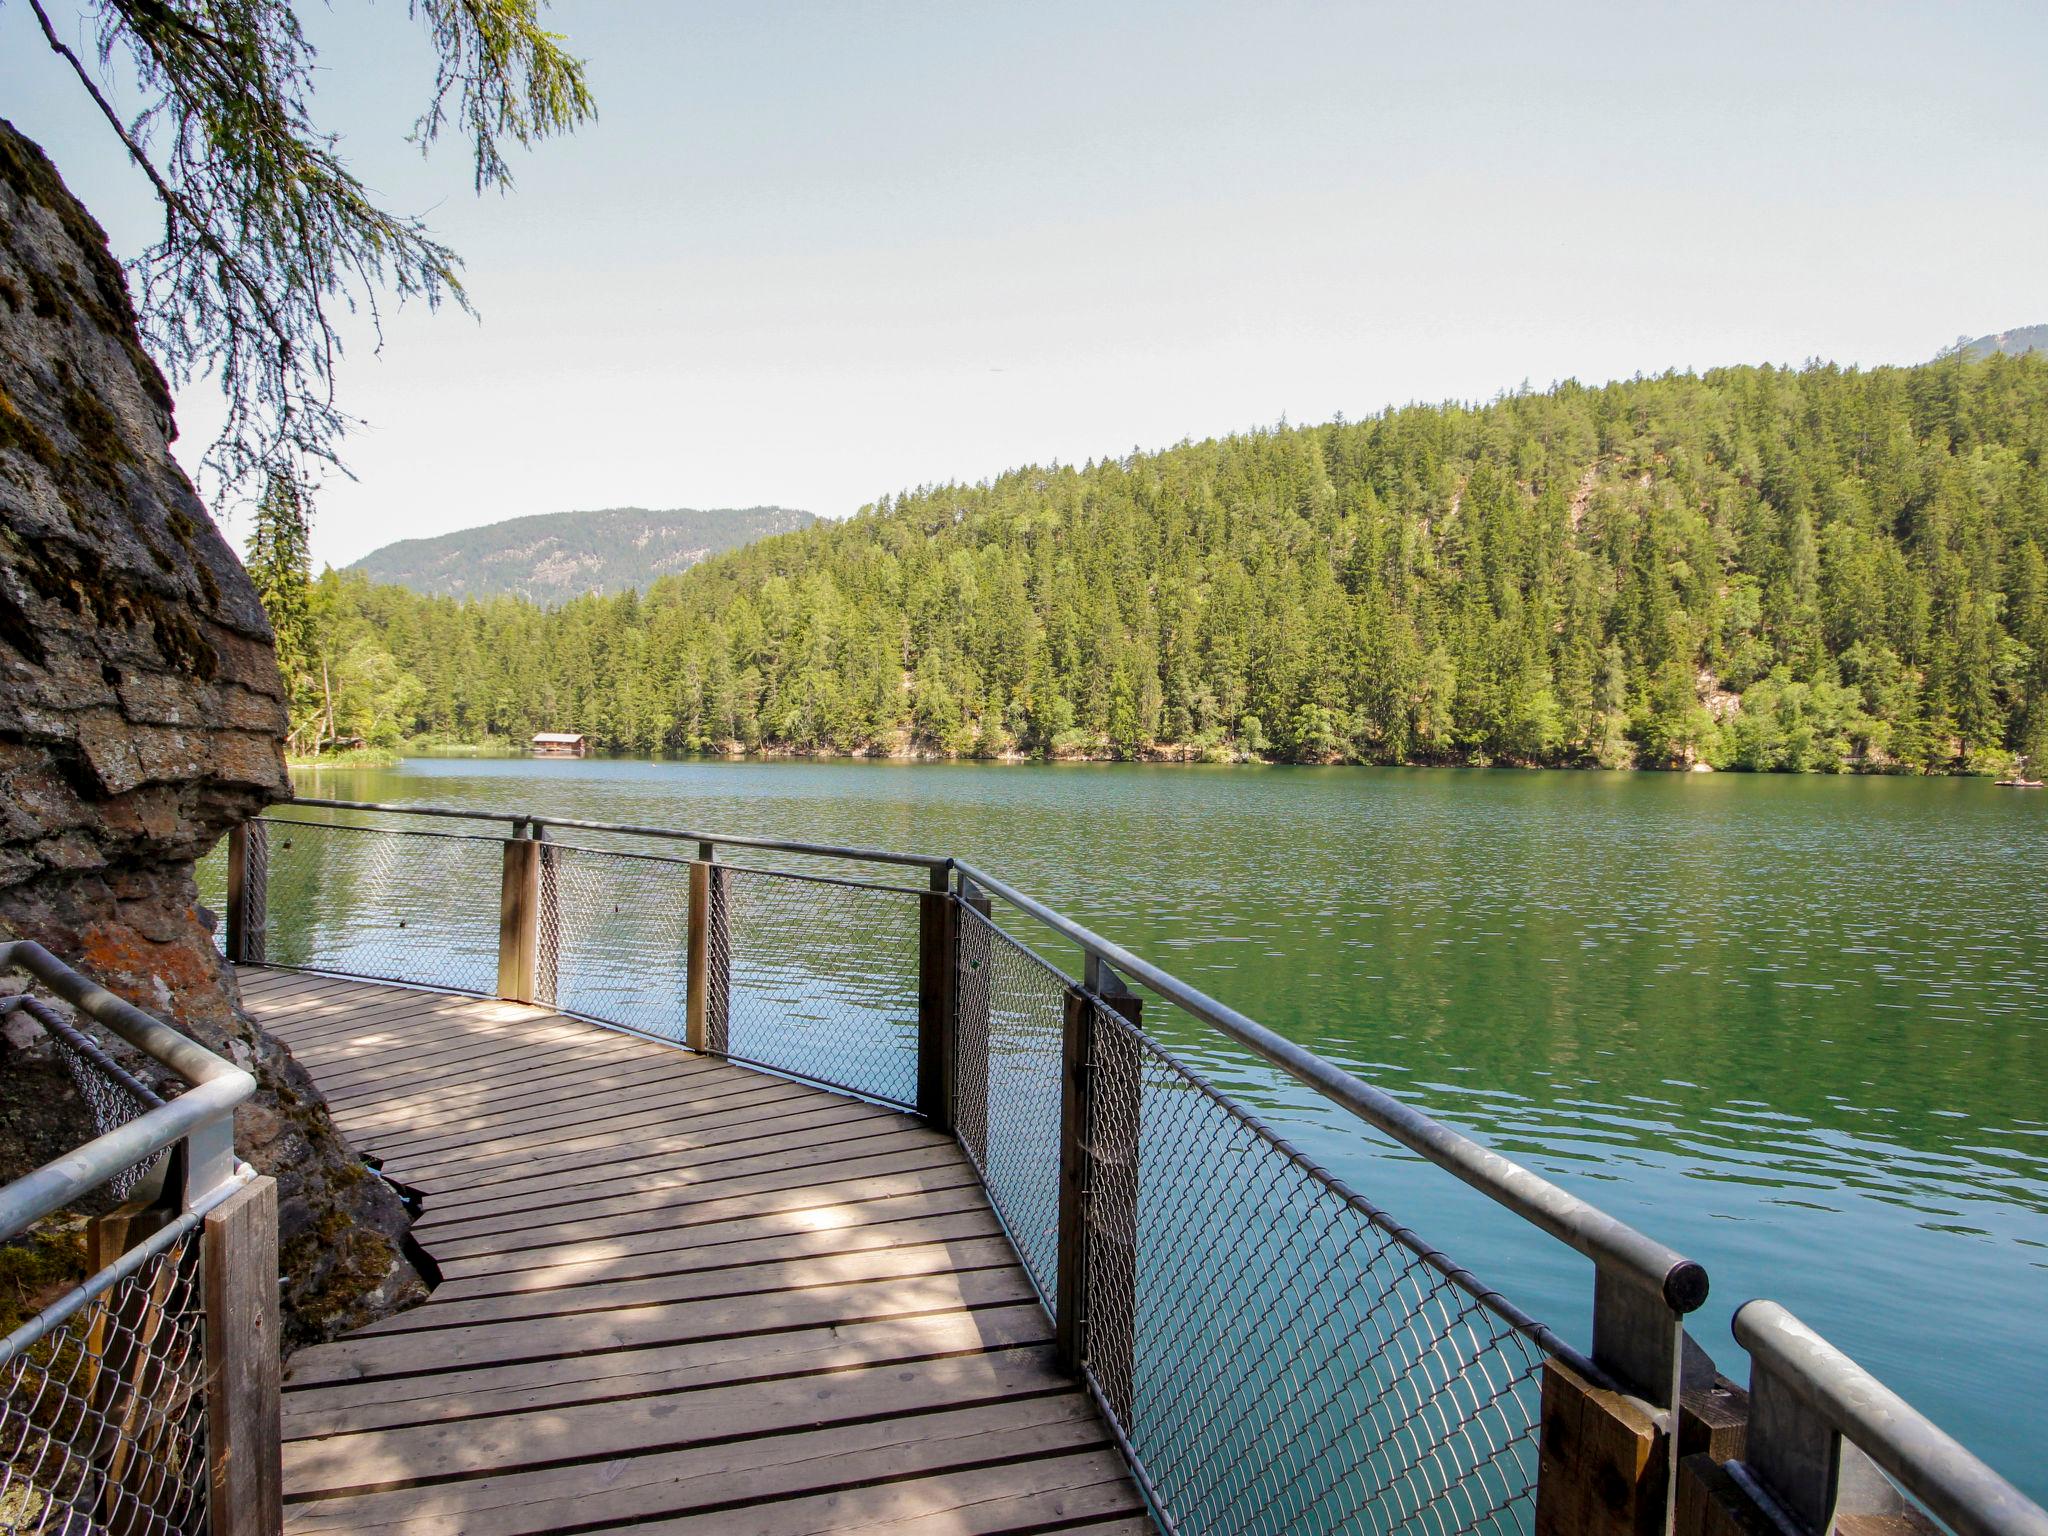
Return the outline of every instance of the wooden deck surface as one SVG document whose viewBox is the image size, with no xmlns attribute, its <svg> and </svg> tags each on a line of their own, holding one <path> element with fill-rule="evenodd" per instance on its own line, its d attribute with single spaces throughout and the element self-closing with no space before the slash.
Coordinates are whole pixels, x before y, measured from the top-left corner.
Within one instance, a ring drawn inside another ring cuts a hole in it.
<svg viewBox="0 0 2048 1536">
<path fill-rule="evenodd" d="M 777 1536 L 859 1531 L 905 1536 L 1057 1531 L 1136 1536 L 1153 1529 L 1092 1402 L 1050 1364 L 1050 1328 L 959 1147 L 907 1116 L 529 1007 L 289 972 L 242 968 L 248 1008 L 309 1067 L 354 1143 L 426 1199 L 415 1234 L 444 1277 L 425 1305 L 293 1358 L 283 1395 L 287 1532 L 441 1532 L 471 1536 L 626 1530 Z"/>
</svg>

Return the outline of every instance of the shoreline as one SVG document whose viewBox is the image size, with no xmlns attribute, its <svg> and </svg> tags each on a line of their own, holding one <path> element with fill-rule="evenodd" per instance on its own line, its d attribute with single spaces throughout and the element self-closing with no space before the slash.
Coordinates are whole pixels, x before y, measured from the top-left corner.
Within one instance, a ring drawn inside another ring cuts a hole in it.
<svg viewBox="0 0 2048 1536">
<path fill-rule="evenodd" d="M 1677 775 L 1738 774 L 1751 776 L 1992 779 L 2012 771 L 2009 761 L 1925 771 L 1888 762 L 1848 761 L 1834 769 L 1719 767 L 1707 762 L 1610 765 L 1583 761 L 1552 762 L 1443 758 L 1382 762 L 1335 757 L 1300 759 L 1238 750 L 1230 752 L 1150 746 L 1126 756 L 1109 749 L 1036 753 L 1011 750 L 993 753 L 959 753 L 936 748 L 900 746 L 850 750 L 772 746 L 745 748 L 736 743 L 727 747 L 678 751 L 592 751 L 585 760 L 770 762 L 774 761 L 879 762 L 910 764 L 1095 765 L 1122 763 L 1152 766 L 1385 768 Z M 408 760 L 449 761 L 562 761 L 536 758 L 524 750 L 475 744 L 443 744 L 291 762 L 292 769 L 389 768 Z"/>
</svg>

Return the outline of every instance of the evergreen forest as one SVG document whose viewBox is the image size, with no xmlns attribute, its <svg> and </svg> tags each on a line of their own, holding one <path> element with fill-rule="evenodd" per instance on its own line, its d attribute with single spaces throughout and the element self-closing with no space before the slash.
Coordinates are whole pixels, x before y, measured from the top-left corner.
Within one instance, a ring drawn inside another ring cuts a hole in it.
<svg viewBox="0 0 2048 1536">
<path fill-rule="evenodd" d="M 1511 394 L 1487 404 L 1398 407 L 1362 421 L 1279 427 L 1075 466 L 1017 469 L 982 484 L 929 486 L 726 553 L 648 588 L 542 607 L 518 598 L 433 598 L 350 574 L 305 575 L 302 513 L 288 486 L 265 498 L 249 560 L 277 622 L 300 750 L 338 743 L 475 742 L 568 728 L 622 753 L 741 751 L 1675 767 L 1802 771 L 2003 771 L 2048 749 L 2048 357 L 1953 354 L 1918 368 L 1744 367 Z"/>
</svg>

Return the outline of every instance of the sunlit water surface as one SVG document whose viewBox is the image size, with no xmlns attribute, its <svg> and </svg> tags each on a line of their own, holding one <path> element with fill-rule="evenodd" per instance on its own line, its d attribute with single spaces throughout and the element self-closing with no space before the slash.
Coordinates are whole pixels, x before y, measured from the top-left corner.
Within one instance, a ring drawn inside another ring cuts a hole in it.
<svg viewBox="0 0 2048 1536">
<path fill-rule="evenodd" d="M 954 854 L 987 867 L 1287 1035 L 1517 1157 L 1708 1265 L 1716 1288 L 1693 1331 L 1732 1374 L 1747 1374 L 1726 1327 L 1735 1305 L 1756 1294 L 1786 1303 L 2039 1498 L 2048 1498 L 2048 1461 L 2038 1451 L 2048 1400 L 2048 800 L 1971 781 L 1177 767 L 411 760 L 398 770 L 309 774 L 302 794 L 468 806 Z M 1166 1016 L 1171 1046 L 1363 1191 L 1535 1314 L 1583 1339 L 1590 1302 L 1589 1268 L 1214 1035 Z"/>
</svg>

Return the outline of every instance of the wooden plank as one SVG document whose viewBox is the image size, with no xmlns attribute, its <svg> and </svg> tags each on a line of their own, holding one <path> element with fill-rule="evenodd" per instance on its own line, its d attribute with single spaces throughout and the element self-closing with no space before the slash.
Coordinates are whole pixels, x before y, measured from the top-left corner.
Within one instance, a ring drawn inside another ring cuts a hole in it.
<svg viewBox="0 0 2048 1536">
<path fill-rule="evenodd" d="M 936 1236 L 966 1236 L 1000 1228 L 978 1186 L 963 1187 L 852 1205 L 827 1205 L 693 1226 L 678 1234 L 678 1244 L 658 1252 L 602 1258 L 533 1269 L 446 1276 L 434 1297 L 452 1299 L 563 1289 L 634 1279 L 715 1265 L 732 1253 L 742 1262 L 766 1252 L 830 1252 L 927 1240 Z"/>
<path fill-rule="evenodd" d="M 531 1535 L 571 1527 L 694 1531 L 958 1533 L 1054 1527 L 1122 1536 L 1150 1527 L 1090 1401 L 1052 1368 L 1051 1327 L 958 1145 L 910 1116 L 534 1008 L 278 971 L 250 972 L 250 1013 L 280 1020 L 347 1132 L 428 1197 L 416 1234 L 440 1262 L 444 1282 L 423 1306 L 297 1356 L 283 1393 L 288 1529 Z"/>
<path fill-rule="evenodd" d="M 732 1196 L 811 1187 L 818 1171 L 813 1166 L 720 1182 L 704 1189 L 679 1191 L 627 1214 L 573 1218 L 537 1225 L 514 1233 L 489 1233 L 475 1237 L 454 1236 L 435 1240 L 436 1257 L 461 1258 L 483 1253 L 509 1254 L 538 1248 L 553 1248 L 578 1241 L 617 1240 L 637 1234 L 665 1230 L 677 1216 L 693 1207 Z M 885 1153 L 874 1158 L 850 1159 L 833 1167 L 843 1182 L 860 1183 L 871 1177 L 967 1166 L 956 1148 L 947 1144 Z"/>
<path fill-rule="evenodd" d="M 702 1240 L 701 1228 L 773 1213 L 840 1213 L 855 1205 L 884 1203 L 905 1195 L 980 1189 L 978 1179 L 967 1166 L 943 1166 L 894 1174 L 818 1183 L 719 1198 L 648 1231 L 610 1233 L 594 1239 L 573 1239 L 519 1250 L 515 1253 L 486 1251 L 474 1257 L 437 1253 L 444 1277 L 460 1278 L 481 1273 L 501 1275 L 586 1264 L 593 1261 L 619 1262 L 694 1245 Z"/>
<path fill-rule="evenodd" d="M 676 1195 L 768 1173 L 806 1171 L 822 1166 L 842 1166 L 899 1152 L 951 1148 L 925 1130 L 884 1127 L 857 1138 L 828 1135 L 743 1149 L 737 1154 L 684 1163 L 661 1172 L 651 1172 L 572 1190 L 550 1190 L 537 1200 L 513 1195 L 502 1201 L 437 1213 L 430 1208 L 416 1226 L 423 1239 L 434 1242 L 558 1227 L 565 1222 L 634 1215 L 670 1204 Z"/>
<path fill-rule="evenodd" d="M 430 1215 L 435 1221 L 457 1220 L 498 1210 L 525 1209 L 555 1200 L 596 1195 L 612 1185 L 631 1186 L 638 1180 L 690 1169 L 701 1171 L 757 1155 L 766 1149 L 788 1150 L 806 1146 L 844 1146 L 864 1142 L 877 1135 L 907 1132 L 915 1127 L 895 1122 L 898 1117 L 865 1117 L 829 1104 L 820 1106 L 801 1099 L 791 1113 L 771 1119 L 710 1128 L 700 1136 L 661 1138 L 671 1146 L 659 1153 L 622 1161 L 591 1159 L 530 1174 L 515 1172 L 463 1185 L 463 1194 L 437 1199 Z"/>
<path fill-rule="evenodd" d="M 285 993 L 275 989 L 257 995 L 255 1008 L 280 1018 L 287 1030 L 315 1033 L 327 1032 L 355 1017 L 370 1019 L 399 1010 L 413 1010 L 425 1015 L 459 1016 L 481 1012 L 489 1016 L 503 1016 L 519 1010 L 546 1017 L 546 1011 L 492 999 L 414 989 L 366 988 L 357 983 L 335 982 L 316 991 Z"/>
<path fill-rule="evenodd" d="M 300 1014 L 307 1019 L 306 1029 L 329 1034 L 354 1019 L 375 1022 L 405 1012 L 438 1022 L 468 1020 L 495 1024 L 520 1018 L 557 1019 L 563 1017 L 549 1009 L 505 1000 L 428 991 L 391 988 L 373 992 L 329 993 L 308 1000 L 302 1011 L 288 1006 L 277 1011 Z"/>
<path fill-rule="evenodd" d="M 691 1117 L 687 1131 L 635 1141 L 636 1156 L 621 1160 L 612 1152 L 579 1151 L 534 1158 L 518 1171 L 468 1180 L 436 1204 L 443 1214 L 462 1206 L 495 1201 L 516 1190 L 521 1194 L 586 1185 L 603 1180 L 664 1171 L 680 1162 L 771 1139 L 786 1144 L 815 1135 L 859 1135 L 871 1128 L 902 1129 L 914 1124 L 909 1118 L 852 1101 L 820 1100 L 809 1095 L 765 1102 L 772 1114 Z"/>
<path fill-rule="evenodd" d="M 441 1151 L 423 1153 L 409 1159 L 424 1169 L 432 1168 L 445 1176 L 456 1170 L 500 1165 L 510 1159 L 527 1159 L 544 1150 L 565 1151 L 598 1145 L 622 1136 L 665 1129 L 685 1117 L 674 1106 L 660 1105 L 603 1122 L 601 1128 L 593 1129 L 589 1121 L 557 1128 L 553 1136 L 529 1137 L 502 1137 Z M 793 1099 L 796 1095 L 783 1093 L 783 1085 L 772 1083 L 745 1084 L 723 1091 L 717 1096 L 730 1106 L 770 1103 L 770 1096 Z M 712 1095 L 699 1093 L 692 1102 L 704 1104 Z"/>
<path fill-rule="evenodd" d="M 548 1011 L 497 1000 L 433 992 L 391 988 L 365 989 L 359 984 L 343 982 L 306 994 L 282 994 L 274 990 L 257 995 L 256 1009 L 281 1018 L 293 1033 L 309 1035 L 313 1042 L 356 1019 L 375 1020 L 401 1010 L 416 1012 L 425 1017 L 501 1017 L 519 1013 L 548 1017 Z"/>
<path fill-rule="evenodd" d="M 237 984 L 246 996 L 287 998 L 317 996 L 343 990 L 358 995 L 363 989 L 363 985 L 345 979 L 257 967 L 239 966 L 236 970 Z"/>
<path fill-rule="evenodd" d="M 1033 1295 L 1019 1270 L 1007 1268 L 921 1275 L 756 1296 L 726 1296 L 615 1312 L 573 1314 L 545 1324 L 485 1325 L 437 1333 L 391 1336 L 359 1334 L 299 1352 L 292 1362 L 293 1385 L 388 1376 L 406 1376 L 591 1351 L 643 1348 L 695 1339 L 767 1333 L 822 1326 L 838 1321 L 868 1320 L 1025 1301 Z"/>
<path fill-rule="evenodd" d="M 459 1041 L 503 1037 L 530 1037 L 533 1030 L 544 1025 L 567 1025 L 576 1022 L 520 1005 L 471 1001 L 462 1008 L 432 1007 L 414 1001 L 385 1003 L 373 1010 L 355 1009 L 342 1014 L 330 1025 L 277 1031 L 304 1060 L 325 1062 L 342 1060 L 348 1047 L 371 1041 L 395 1042 L 422 1051 Z M 598 1032 L 614 1038 L 627 1038 L 612 1032 Z"/>
<path fill-rule="evenodd" d="M 526 1013 L 521 1017 L 504 1020 L 483 1019 L 465 1020 L 431 1040 L 394 1031 L 387 1042 L 381 1035 L 352 1037 L 348 1043 L 325 1050 L 308 1050 L 302 1057 L 310 1067 L 317 1064 L 338 1086 L 370 1070 L 387 1068 L 388 1062 L 381 1053 L 365 1060 L 372 1047 L 402 1048 L 408 1073 L 415 1076 L 461 1063 L 476 1072 L 502 1052 L 539 1045 L 577 1045 L 596 1050 L 608 1050 L 610 1041 L 625 1038 L 583 1023 L 543 1013 Z"/>
<path fill-rule="evenodd" d="M 910 1480 L 873 1482 L 863 1487 L 749 1508 L 745 1528 L 751 1536 L 836 1536 L 840 1533 L 867 1532 L 890 1536 L 981 1536 L 1058 1527 L 1085 1516 L 1131 1513 L 1140 1506 L 1114 1452 L 1099 1450 L 1054 1458 L 1046 1457 Z M 659 1532 L 669 1536 L 732 1532 L 731 1514 L 722 1511 L 618 1527 L 619 1532 Z"/>
<path fill-rule="evenodd" d="M 1031 1346 L 921 1362 L 710 1388 L 683 1398 L 638 1398 L 386 1431 L 374 1430 L 289 1442 L 284 1460 L 294 1493 L 376 1488 L 397 1483 L 430 1482 L 477 1473 L 675 1448 L 712 1439 L 737 1439 L 864 1418 L 929 1411 L 957 1403 L 1072 1389 L 1070 1381 L 1054 1370 L 1047 1346 Z"/>
<path fill-rule="evenodd" d="M 881 1320 L 838 1323 L 768 1335 L 680 1342 L 633 1351 L 567 1356 L 406 1378 L 318 1385 L 286 1392 L 285 1431 L 287 1438 L 304 1439 L 354 1431 L 487 1417 L 631 1397 L 651 1397 L 776 1377 L 813 1376 L 858 1367 L 891 1365 L 1050 1342 L 1050 1324 L 1034 1301 L 969 1310 L 956 1309 Z"/>
<path fill-rule="evenodd" d="M 557 1064 L 540 1066 L 505 1083 L 487 1083 L 472 1079 L 461 1087 L 439 1093 L 388 1094 L 380 1097 L 377 1108 L 366 1110 L 361 1117 L 367 1122 L 410 1115 L 427 1102 L 444 1108 L 451 1126 L 462 1122 L 455 1117 L 500 1114 L 536 1103 L 559 1099 L 562 1094 L 586 1087 L 600 1088 L 665 1071 L 667 1064 L 662 1057 L 628 1053 L 581 1053 Z"/>
<path fill-rule="evenodd" d="M 633 1109 L 702 1102 L 707 1087 L 693 1071 L 681 1071 L 668 1067 L 653 1071 L 637 1063 L 628 1077 L 562 1089 L 536 1103 L 444 1120 L 437 1117 L 433 1124 L 386 1138 L 394 1150 L 426 1155 L 469 1148 L 481 1151 L 497 1145 L 546 1139 L 546 1133 L 566 1127 L 588 1131 L 595 1122 L 609 1129 Z M 731 1087 L 750 1091 L 756 1084 L 742 1081 Z M 609 1108 L 593 1105 L 592 1099 L 602 1099 Z"/>
<path fill-rule="evenodd" d="M 971 1237 L 819 1254 L 774 1254 L 746 1264 L 694 1268 L 664 1275 L 582 1288 L 443 1302 L 437 1299 L 357 1331 L 351 1337 L 373 1338 L 530 1321 L 549 1329 L 568 1318 L 641 1309 L 660 1304 L 830 1287 L 905 1276 L 943 1274 L 1014 1264 L 1014 1253 L 1000 1232 Z"/>
<path fill-rule="evenodd" d="M 350 1103 L 359 1109 L 401 1111 L 429 1102 L 478 1103 L 506 1090 L 531 1083 L 572 1081 L 575 1073 L 595 1063 L 644 1064 L 660 1059 L 619 1052 L 590 1052 L 575 1040 L 533 1042 L 525 1054 L 502 1055 L 490 1065 L 464 1070 L 459 1063 L 449 1071 L 433 1073 L 405 1073 L 407 1092 L 398 1092 L 374 1073 L 352 1083 L 329 1082 L 325 1090 L 333 1101 Z M 385 1071 L 405 1061 L 404 1047 L 394 1047 L 384 1061 Z M 318 1064 L 310 1064 L 308 1069 L 321 1076 Z"/>
<path fill-rule="evenodd" d="M 278 1297 L 278 1204 L 275 1180 L 260 1176 L 206 1215 L 203 1230 L 207 1437 L 211 1530 L 218 1536 L 274 1536 L 281 1528 L 282 1473 L 280 1443 L 280 1328 Z"/>
<path fill-rule="evenodd" d="M 402 1529 L 423 1536 L 522 1536 L 587 1523 L 645 1518 L 768 1500 L 872 1481 L 880 1467 L 897 1476 L 950 1470 L 1003 1457 L 1047 1456 L 1100 1447 L 1101 1431 L 1082 1397 L 1072 1393 L 887 1419 L 808 1433 L 531 1472 L 311 1504 L 295 1510 L 295 1528 L 310 1531 Z"/>
<path fill-rule="evenodd" d="M 643 1156 L 631 1160 L 651 1167 L 719 1145 L 789 1132 L 822 1120 L 827 1114 L 845 1111 L 845 1117 L 830 1123 L 853 1125 L 873 1123 L 892 1114 L 850 1101 L 836 1102 L 806 1093 L 795 1092 L 757 1098 L 726 1097 L 704 1112 L 677 1116 L 663 1134 L 635 1136 L 633 1145 Z M 494 1199 L 507 1192 L 507 1186 L 556 1178 L 569 1185 L 588 1179 L 594 1171 L 618 1165 L 617 1148 L 604 1138 L 585 1137 L 574 1143 L 529 1149 L 515 1167 L 482 1168 L 447 1180 L 443 1198 L 452 1204 L 465 1195 L 476 1200 Z"/>
</svg>

